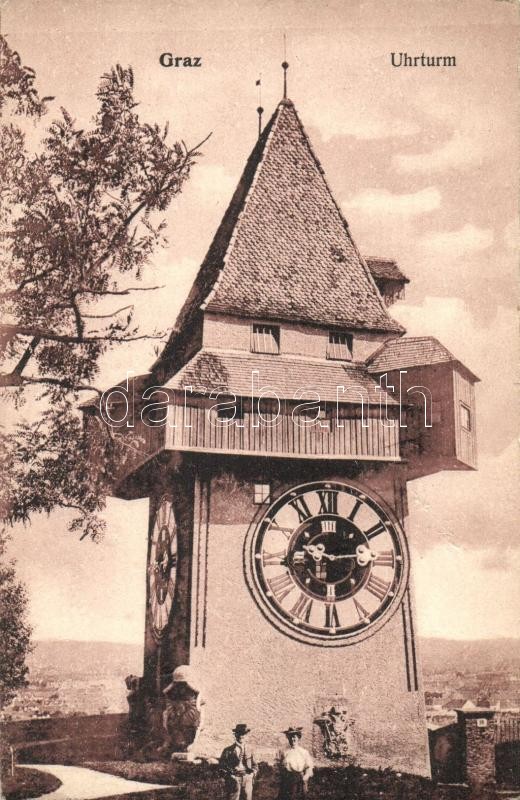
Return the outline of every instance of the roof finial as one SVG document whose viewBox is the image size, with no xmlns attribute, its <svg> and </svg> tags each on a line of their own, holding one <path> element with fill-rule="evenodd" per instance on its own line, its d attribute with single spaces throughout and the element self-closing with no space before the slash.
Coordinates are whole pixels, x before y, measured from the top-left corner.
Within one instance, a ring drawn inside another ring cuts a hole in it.
<svg viewBox="0 0 520 800">
<path fill-rule="evenodd" d="M 289 67 L 289 65 L 287 61 L 282 62 L 282 67 L 284 71 L 284 91 L 283 98 L 287 100 L 287 71 Z"/>
<path fill-rule="evenodd" d="M 283 35 L 284 45 L 284 60 L 282 64 L 282 67 L 284 71 L 284 91 L 283 98 L 287 100 L 287 69 L 290 67 L 287 61 L 286 44 L 286 34 L 285 31 Z"/>
<path fill-rule="evenodd" d="M 258 117 L 259 117 L 258 122 L 258 136 L 260 137 L 262 130 L 262 115 L 264 110 L 261 104 L 261 72 L 260 76 L 255 85 L 259 87 L 258 93 L 258 97 L 259 105 L 257 109 Z"/>
<path fill-rule="evenodd" d="M 262 132 L 262 114 L 264 110 L 260 105 L 257 109 L 258 117 L 259 117 L 258 122 L 258 137 L 260 137 Z"/>
</svg>

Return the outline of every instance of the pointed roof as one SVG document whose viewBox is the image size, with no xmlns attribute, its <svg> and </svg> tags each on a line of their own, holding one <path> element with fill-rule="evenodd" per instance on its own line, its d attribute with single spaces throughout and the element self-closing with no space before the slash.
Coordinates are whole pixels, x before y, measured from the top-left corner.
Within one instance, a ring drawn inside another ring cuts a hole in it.
<svg viewBox="0 0 520 800">
<path fill-rule="evenodd" d="M 369 373 L 381 373 L 394 370 L 447 363 L 456 364 L 465 372 L 471 382 L 480 382 L 479 378 L 473 373 L 443 345 L 434 337 L 422 336 L 424 337 L 406 337 L 387 340 L 370 356 L 366 363 Z"/>
<path fill-rule="evenodd" d="M 176 330 L 182 330 L 200 309 L 249 317 L 287 320 L 360 329 L 403 333 L 402 327 L 389 316 L 370 271 L 352 239 L 346 222 L 327 185 L 322 168 L 312 149 L 292 101 L 282 100 L 251 153 L 239 183 L 177 321 Z"/>
</svg>

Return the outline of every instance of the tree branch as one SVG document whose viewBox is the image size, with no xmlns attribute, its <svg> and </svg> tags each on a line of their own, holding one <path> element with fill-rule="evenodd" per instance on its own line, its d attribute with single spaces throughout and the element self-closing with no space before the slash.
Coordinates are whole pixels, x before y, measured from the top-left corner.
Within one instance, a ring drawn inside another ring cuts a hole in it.
<svg viewBox="0 0 520 800">
<path fill-rule="evenodd" d="M 84 318 L 93 319 L 103 319 L 110 318 L 124 311 L 134 308 L 134 305 L 130 304 L 107 314 L 103 314 L 99 315 L 82 313 Z"/>
<path fill-rule="evenodd" d="M 70 344 L 86 344 L 103 341 L 108 343 L 113 342 L 123 343 L 146 339 L 159 339 L 163 338 L 167 331 L 155 334 L 144 334 L 136 336 L 121 337 L 113 336 L 109 334 L 101 336 L 78 336 L 68 335 L 24 325 L 0 324 L 0 332 L 8 341 L 16 336 L 30 336 Z"/>
<path fill-rule="evenodd" d="M 130 294 L 130 292 L 137 291 L 154 291 L 165 287 L 163 284 L 158 286 L 144 287 L 135 286 L 137 287 L 129 287 L 123 290 L 99 290 L 84 288 L 76 289 L 75 294 L 85 294 L 115 296 L 125 296 Z"/>
<path fill-rule="evenodd" d="M 17 386 L 32 385 L 36 385 L 40 384 L 52 386 L 59 386 L 65 389 L 76 391 L 84 391 L 95 392 L 100 395 L 102 394 L 101 390 L 91 385 L 75 384 L 69 381 L 62 379 L 47 377 L 41 377 L 25 376 L 13 371 L 8 374 L 0 374 L 0 388 L 13 388 Z"/>
<path fill-rule="evenodd" d="M 20 375 L 30 359 L 34 353 L 34 352 L 40 341 L 40 337 L 34 337 L 17 364 L 12 372 Z"/>
<path fill-rule="evenodd" d="M 28 277 L 21 281 L 21 283 L 14 289 L 3 292 L 0 293 L 0 297 L 5 298 L 15 296 L 21 292 L 28 284 L 35 282 L 55 271 L 60 268 L 57 264 L 50 267 L 33 276 Z"/>
</svg>

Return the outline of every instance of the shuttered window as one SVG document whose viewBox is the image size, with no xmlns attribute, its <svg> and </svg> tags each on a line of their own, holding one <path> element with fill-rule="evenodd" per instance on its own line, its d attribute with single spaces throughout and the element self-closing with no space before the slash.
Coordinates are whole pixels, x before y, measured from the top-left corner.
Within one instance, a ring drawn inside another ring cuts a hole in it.
<svg viewBox="0 0 520 800">
<path fill-rule="evenodd" d="M 330 331 L 327 352 L 327 359 L 345 360 L 349 361 L 352 360 L 352 348 L 353 338 L 351 334 L 332 331 Z"/>
<path fill-rule="evenodd" d="M 468 431 L 471 431 L 471 412 L 469 407 L 461 403 L 460 408 L 460 419 L 462 428 Z"/>
<path fill-rule="evenodd" d="M 263 353 L 278 354 L 280 350 L 279 346 L 280 338 L 280 330 L 279 326 L 259 324 L 253 324 L 252 331 L 252 337 L 251 348 L 252 352 Z"/>
</svg>

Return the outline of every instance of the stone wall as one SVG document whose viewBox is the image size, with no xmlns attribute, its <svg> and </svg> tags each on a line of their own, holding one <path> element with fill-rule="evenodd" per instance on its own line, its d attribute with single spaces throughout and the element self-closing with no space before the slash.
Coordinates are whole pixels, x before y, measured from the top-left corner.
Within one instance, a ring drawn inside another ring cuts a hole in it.
<svg viewBox="0 0 520 800">
<path fill-rule="evenodd" d="M 220 469 L 217 475 L 206 472 L 206 484 L 199 491 L 193 550 L 191 647 L 190 664 L 198 676 L 204 705 L 204 724 L 196 748 L 199 755 L 214 756 L 231 740 L 231 728 L 240 721 L 252 727 L 251 740 L 261 758 L 270 761 L 286 743 L 282 731 L 291 724 L 304 727 L 303 746 L 313 749 L 319 762 L 324 759 L 314 719 L 336 707 L 354 721 L 349 736 L 349 752 L 355 762 L 367 767 L 381 767 L 429 775 L 429 761 L 422 686 L 416 664 L 412 664 L 411 619 L 413 612 L 409 599 L 405 610 L 399 607 L 382 629 L 357 644 L 336 648 L 318 647 L 290 639 L 271 626 L 252 599 L 244 578 L 244 539 L 258 506 L 253 505 L 253 476 L 242 463 L 239 469 Z M 354 475 L 324 474 L 324 465 L 287 465 L 285 474 L 281 465 L 270 463 L 270 480 L 276 491 L 312 478 L 349 480 Z M 394 509 L 404 507 L 393 469 L 383 468 L 361 476 L 366 486 L 379 493 Z M 344 471 L 356 469 L 353 465 L 341 467 Z"/>
<path fill-rule="evenodd" d="M 462 754 L 462 762 L 465 766 L 465 781 L 472 786 L 477 786 L 495 782 L 496 767 L 495 760 L 496 726 L 496 719 L 495 712 L 489 709 L 476 709 L 471 711 L 457 710 Z"/>
<path fill-rule="evenodd" d="M 85 760 L 118 760 L 127 756 L 130 736 L 127 714 L 109 714 L 105 715 L 82 716 L 14 721 L 2 723 L 0 734 L 3 741 L 14 747 L 18 763 L 42 763 L 69 764 L 80 763 Z"/>
</svg>

